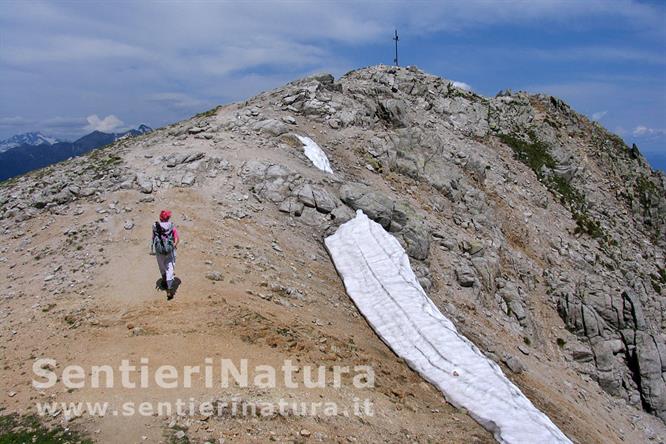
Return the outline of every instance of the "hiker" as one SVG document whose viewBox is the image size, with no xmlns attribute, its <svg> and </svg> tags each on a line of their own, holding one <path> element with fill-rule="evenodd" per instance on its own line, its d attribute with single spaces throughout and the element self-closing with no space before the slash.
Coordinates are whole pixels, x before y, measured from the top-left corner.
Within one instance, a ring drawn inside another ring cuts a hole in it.
<svg viewBox="0 0 666 444">
<path fill-rule="evenodd" d="M 155 254 L 162 279 L 161 286 L 167 290 L 167 300 L 172 299 L 175 293 L 174 284 L 174 271 L 176 255 L 176 249 L 179 242 L 179 236 L 177 230 L 174 225 L 170 220 L 172 215 L 171 211 L 163 210 L 159 216 L 160 221 L 155 223 L 153 227 L 151 249 L 151 253 Z"/>
</svg>

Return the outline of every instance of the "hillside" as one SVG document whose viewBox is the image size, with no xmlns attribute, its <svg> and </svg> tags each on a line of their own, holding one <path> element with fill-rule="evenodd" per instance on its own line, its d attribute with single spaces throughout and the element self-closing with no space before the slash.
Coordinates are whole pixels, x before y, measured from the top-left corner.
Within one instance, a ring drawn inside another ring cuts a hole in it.
<svg viewBox="0 0 666 444">
<path fill-rule="evenodd" d="M 376 414 L 369 416 L 275 414 L 260 418 L 197 415 L 72 417 L 57 412 L 48 423 L 77 430 L 97 442 L 215 442 L 223 437 L 228 442 L 442 442 L 493 442 L 493 435 L 413 371 L 380 340 L 351 301 L 323 242 L 360 210 L 394 236 L 406 251 L 417 280 L 438 309 L 484 354 L 499 364 L 511 381 L 575 443 L 666 442 L 666 300 L 666 176 L 652 170 L 638 151 L 554 97 L 506 91 L 487 99 L 414 68 L 376 66 L 350 72 L 336 81 L 329 74 L 305 78 L 239 103 L 222 106 L 155 132 L 116 142 L 100 150 L 3 182 L 0 188 L 0 223 L 5 241 L 0 248 L 0 273 L 5 284 L 0 301 L 0 406 L 24 416 L 34 411 L 35 401 L 134 401 L 234 399 L 243 404 L 280 400 L 331 401 L 350 408 L 356 399 L 370 399 Z M 57 371 L 68 365 L 119 365 L 122 359 L 148 358 L 151 365 L 202 365 L 206 358 L 249 359 L 251 365 L 281 365 L 286 358 L 303 365 L 370 365 L 376 374 L 374 387 L 310 388 L 204 387 L 199 376 L 191 389 L 63 388 L 33 389 L 33 362 L 42 356 L 57 360 Z M 172 302 L 155 288 L 159 273 L 148 249 L 151 225 L 162 208 L 171 209 L 182 238 L 175 271 L 182 282 Z M 333 173 L 318 169 L 304 152 L 307 138 L 323 149 Z"/>
</svg>

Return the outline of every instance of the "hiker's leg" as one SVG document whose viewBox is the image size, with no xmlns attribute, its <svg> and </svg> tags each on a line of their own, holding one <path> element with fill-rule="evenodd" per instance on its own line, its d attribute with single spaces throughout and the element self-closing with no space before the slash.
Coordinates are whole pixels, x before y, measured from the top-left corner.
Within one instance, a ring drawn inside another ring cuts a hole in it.
<svg viewBox="0 0 666 444">
<path fill-rule="evenodd" d="M 166 261 L 167 257 L 165 255 L 157 254 L 155 255 L 160 273 L 160 274 L 165 275 L 166 271 Z"/>
<path fill-rule="evenodd" d="M 168 257 L 166 255 L 156 254 L 156 258 L 161 276 L 162 278 L 162 285 L 166 287 L 167 278 L 166 273 L 167 275 L 167 261 Z"/>
<path fill-rule="evenodd" d="M 174 263 L 171 256 L 166 256 L 165 264 L 166 270 L 166 280 L 167 288 L 170 289 L 172 288 L 174 277 Z"/>
</svg>

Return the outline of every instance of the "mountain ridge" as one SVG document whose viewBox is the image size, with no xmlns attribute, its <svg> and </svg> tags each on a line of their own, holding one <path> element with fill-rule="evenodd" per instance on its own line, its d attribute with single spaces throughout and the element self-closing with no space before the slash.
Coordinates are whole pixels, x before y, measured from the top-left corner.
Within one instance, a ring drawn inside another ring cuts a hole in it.
<svg viewBox="0 0 666 444">
<path fill-rule="evenodd" d="M 184 346 L 202 340 L 206 350 L 228 353 L 223 344 L 241 338 L 248 353 L 288 356 L 328 363 L 369 362 L 379 370 L 375 389 L 351 394 L 370 397 L 382 414 L 359 421 L 302 418 L 267 422 L 208 420 L 210 430 L 248 434 L 254 439 L 301 439 L 313 432 L 325 440 L 432 441 L 446 435 L 454 441 L 491 442 L 492 436 L 447 404 L 377 339 L 350 302 L 321 241 L 360 210 L 394 236 L 405 250 L 418 281 L 436 306 L 570 438 L 581 442 L 664 441 L 666 404 L 663 375 L 666 306 L 663 295 L 666 205 L 664 173 L 653 171 L 638 151 L 553 96 L 506 92 L 490 99 L 455 87 L 450 81 L 410 68 L 375 66 L 349 72 L 337 80 L 329 75 L 310 76 L 235 104 L 222 106 L 135 139 L 118 140 L 108 147 L 4 182 L 0 187 L 0 225 L 9 239 L 0 271 L 11 275 L 8 322 L 16 332 L 6 352 L 10 362 L 21 362 L 21 349 L 44 351 L 19 313 L 29 310 L 33 291 L 42 304 L 57 304 L 49 317 L 36 309 L 33 317 L 57 333 L 76 325 L 76 340 L 90 345 L 114 343 L 130 334 L 126 347 L 136 352 L 150 348 L 158 361 L 168 355 L 153 344 L 175 336 L 189 338 L 175 347 L 180 358 L 194 359 L 202 350 Z M 173 210 L 185 243 L 179 250 L 177 273 L 184 283 L 172 305 L 158 299 L 149 287 L 156 267 L 145 254 L 145 236 L 157 212 L 166 207 Z M 102 437 L 131 440 L 151 430 L 144 423 L 128 420 L 134 426 L 117 430 L 111 421 L 101 421 Z M 330 162 L 331 174 L 317 169 L 304 152 L 304 136 L 320 147 Z M 189 427 L 188 437 L 205 439 L 196 421 L 174 418 L 145 420 L 158 427 L 171 422 Z M 280 391 L 239 390 L 245 400 L 285 394 Z M 55 351 L 73 346 L 74 340 L 56 335 L 47 341 Z M 44 282 L 34 282 L 35 268 L 42 275 L 44 259 L 55 270 Z M 66 235 L 46 240 L 42 227 L 53 224 Z M 24 380 L 14 363 L 0 381 Z"/>
</svg>

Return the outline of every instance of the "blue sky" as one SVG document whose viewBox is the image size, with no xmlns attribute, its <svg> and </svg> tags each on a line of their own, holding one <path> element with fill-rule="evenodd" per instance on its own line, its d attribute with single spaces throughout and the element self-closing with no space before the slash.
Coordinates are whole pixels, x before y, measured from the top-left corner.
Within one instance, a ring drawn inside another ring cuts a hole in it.
<svg viewBox="0 0 666 444">
<path fill-rule="evenodd" d="M 491 95 L 504 88 L 554 94 L 640 148 L 654 167 L 666 170 L 666 2 L 627 0 L 539 0 L 368 2 L 294 1 L 196 2 L 107 1 L 53 2 L 0 0 L 0 139 L 21 132 L 38 130 L 62 138 L 74 138 L 94 129 L 113 132 L 143 123 L 156 127 L 182 119 L 222 103 L 240 100 L 313 72 L 328 71 L 338 76 L 358 67 L 393 61 L 393 28 L 400 30 L 400 64 L 414 64 L 430 73 L 469 84 L 478 94 Z"/>
</svg>

